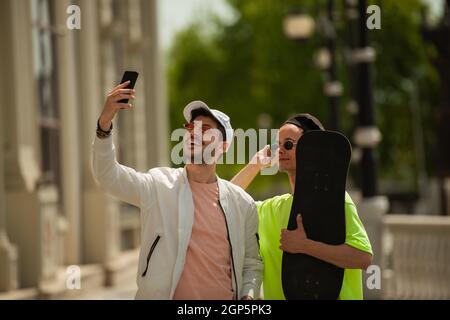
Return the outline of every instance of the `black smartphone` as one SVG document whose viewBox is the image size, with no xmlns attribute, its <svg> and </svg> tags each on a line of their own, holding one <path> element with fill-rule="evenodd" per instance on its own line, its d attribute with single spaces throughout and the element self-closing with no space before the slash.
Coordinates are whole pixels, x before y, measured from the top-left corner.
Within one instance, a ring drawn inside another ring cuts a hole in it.
<svg viewBox="0 0 450 320">
<path fill-rule="evenodd" d="M 122 79 L 120 83 L 121 84 L 127 81 L 131 81 L 130 82 L 127 87 L 124 88 L 127 89 L 134 89 L 139 73 L 135 71 L 125 71 L 123 75 Z M 120 103 L 128 103 L 129 99 L 124 99 L 117 101 Z"/>
</svg>

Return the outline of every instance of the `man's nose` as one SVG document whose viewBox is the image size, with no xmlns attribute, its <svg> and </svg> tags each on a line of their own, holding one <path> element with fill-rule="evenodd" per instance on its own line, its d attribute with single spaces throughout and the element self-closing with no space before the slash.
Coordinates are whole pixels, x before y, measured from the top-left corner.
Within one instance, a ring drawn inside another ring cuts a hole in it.
<svg viewBox="0 0 450 320">
<path fill-rule="evenodd" d="M 194 130 L 190 132 L 190 138 L 193 139 L 197 137 L 199 137 L 198 132 L 197 134 Z"/>
</svg>

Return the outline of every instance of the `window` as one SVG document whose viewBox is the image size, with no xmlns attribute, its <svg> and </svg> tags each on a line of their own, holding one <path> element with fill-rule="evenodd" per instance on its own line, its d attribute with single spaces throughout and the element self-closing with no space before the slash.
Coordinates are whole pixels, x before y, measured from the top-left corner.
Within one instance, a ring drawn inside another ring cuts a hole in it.
<svg viewBox="0 0 450 320">
<path fill-rule="evenodd" d="M 37 83 L 38 113 L 38 119 L 40 131 L 41 149 L 41 163 L 42 177 L 40 182 L 44 184 L 54 183 L 59 187 L 61 186 L 60 177 L 60 150 L 59 146 L 60 130 L 59 114 L 57 104 L 57 88 L 55 51 L 54 38 L 56 35 L 52 26 L 52 7 L 49 0 L 32 0 L 33 39 L 34 71 Z"/>
</svg>

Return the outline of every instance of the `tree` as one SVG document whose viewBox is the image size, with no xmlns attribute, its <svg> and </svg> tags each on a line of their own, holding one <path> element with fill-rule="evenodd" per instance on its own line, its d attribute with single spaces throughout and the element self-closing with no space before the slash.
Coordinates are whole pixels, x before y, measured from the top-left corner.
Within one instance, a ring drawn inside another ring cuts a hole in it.
<svg viewBox="0 0 450 320">
<path fill-rule="evenodd" d="M 236 18 L 230 25 L 215 17 L 207 23 L 195 24 L 178 34 L 168 59 L 169 85 L 169 96 L 172 130 L 183 122 L 181 111 L 189 100 L 200 99 L 230 115 L 234 128 L 258 128 L 258 114 L 268 114 L 272 119 L 272 127 L 276 128 L 291 114 L 305 112 L 313 113 L 326 124 L 328 116 L 327 101 L 323 94 L 323 81 L 321 72 L 314 66 L 313 57 L 323 39 L 316 33 L 313 38 L 300 44 L 289 40 L 283 33 L 282 22 L 286 14 L 299 3 L 298 1 L 256 0 L 227 0 L 236 14 Z M 371 40 L 378 52 L 375 68 L 375 101 L 380 129 L 384 135 L 379 150 L 382 178 L 403 181 L 409 190 L 415 189 L 413 172 L 416 168 L 412 136 L 413 130 L 409 105 L 412 99 L 408 79 L 417 79 L 421 98 L 420 104 L 425 122 L 427 144 L 432 144 L 433 135 L 431 113 L 435 104 L 436 88 L 436 77 L 429 61 L 433 50 L 424 43 L 420 34 L 420 15 L 421 5 L 419 0 L 373 1 L 380 6 L 382 14 L 382 29 L 370 31 Z M 338 57 L 340 79 L 344 82 L 344 93 L 341 108 L 344 132 L 349 134 L 352 123 L 351 117 L 343 107 L 350 98 L 347 69 L 344 65 L 344 58 Z M 326 3 L 310 0 L 301 2 L 304 11 L 316 16 Z M 275 185 L 271 177 L 258 180 L 252 191 L 262 195 L 268 184 Z M 227 166 L 220 167 L 220 173 L 226 178 L 231 178 L 241 166 Z M 337 28 L 341 45 L 345 26 L 342 19 L 338 19 Z"/>
</svg>

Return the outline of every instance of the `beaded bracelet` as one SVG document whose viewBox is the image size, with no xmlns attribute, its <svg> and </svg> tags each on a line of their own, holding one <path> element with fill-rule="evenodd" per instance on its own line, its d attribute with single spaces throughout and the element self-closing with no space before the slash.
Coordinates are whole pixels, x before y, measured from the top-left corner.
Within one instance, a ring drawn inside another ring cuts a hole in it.
<svg viewBox="0 0 450 320">
<path fill-rule="evenodd" d="M 111 126 L 109 130 L 107 131 L 104 130 L 100 127 L 99 120 L 97 122 L 97 126 L 96 133 L 98 138 L 102 139 L 106 138 L 110 136 L 113 128 L 113 124 L 111 122 Z"/>
</svg>

